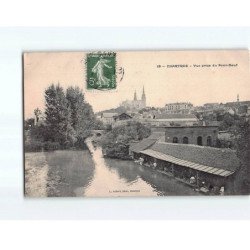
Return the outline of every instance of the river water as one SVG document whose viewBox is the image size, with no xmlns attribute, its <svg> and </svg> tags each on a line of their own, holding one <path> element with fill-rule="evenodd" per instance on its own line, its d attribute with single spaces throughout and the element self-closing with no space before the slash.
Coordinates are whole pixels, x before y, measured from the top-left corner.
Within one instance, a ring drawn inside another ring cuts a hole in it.
<svg viewBox="0 0 250 250">
<path fill-rule="evenodd" d="M 75 151 L 69 150 L 49 152 L 25 153 L 25 192 L 28 197 L 68 197 L 72 196 L 87 197 L 102 197 L 125 196 L 151 196 L 188 195 L 199 195 L 192 188 L 181 183 L 172 178 L 148 168 L 137 164 L 132 161 L 128 161 L 113 159 L 104 159 L 101 148 L 94 148 L 90 140 L 87 143 L 90 150 Z"/>
</svg>

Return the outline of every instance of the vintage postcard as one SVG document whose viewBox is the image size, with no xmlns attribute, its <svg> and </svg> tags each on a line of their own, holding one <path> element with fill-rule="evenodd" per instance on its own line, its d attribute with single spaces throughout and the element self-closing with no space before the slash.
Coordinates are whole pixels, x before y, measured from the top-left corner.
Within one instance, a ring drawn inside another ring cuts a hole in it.
<svg viewBox="0 0 250 250">
<path fill-rule="evenodd" d="M 24 184 L 26 197 L 118 197 L 122 196 L 147 197 L 161 196 L 244 195 L 250 193 L 250 157 L 249 140 L 250 92 L 249 55 L 248 50 L 186 50 L 184 51 L 112 51 L 78 52 L 32 52 L 23 54 L 24 116 Z"/>
</svg>

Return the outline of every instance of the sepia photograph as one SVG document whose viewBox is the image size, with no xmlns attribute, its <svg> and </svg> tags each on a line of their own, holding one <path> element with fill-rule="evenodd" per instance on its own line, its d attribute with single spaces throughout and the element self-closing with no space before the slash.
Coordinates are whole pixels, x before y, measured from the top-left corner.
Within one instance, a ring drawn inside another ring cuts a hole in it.
<svg viewBox="0 0 250 250">
<path fill-rule="evenodd" d="M 1 4 L 0 27 L 0 76 L 1 82 L 0 149 L 0 249 L 13 249 L 78 249 L 80 245 L 87 249 L 113 249 L 126 250 L 131 248 L 147 250 L 160 249 L 166 246 L 172 250 L 201 248 L 205 250 L 218 249 L 245 249 L 249 245 L 250 193 L 250 25 L 248 1 L 227 2 L 213 1 L 201 5 L 194 1 L 134 1 L 118 2 L 114 0 L 104 1 L 50 1 L 36 2 L 29 0 L 21 1 L 11 0 Z M 207 240 L 212 235 L 214 240 Z"/>
<path fill-rule="evenodd" d="M 28 52 L 23 54 L 24 124 L 24 188 L 26 197 L 127 197 L 245 195 L 250 193 L 249 140 L 250 96 L 249 50 L 184 50 L 182 51 L 118 51 L 78 52 Z"/>
</svg>

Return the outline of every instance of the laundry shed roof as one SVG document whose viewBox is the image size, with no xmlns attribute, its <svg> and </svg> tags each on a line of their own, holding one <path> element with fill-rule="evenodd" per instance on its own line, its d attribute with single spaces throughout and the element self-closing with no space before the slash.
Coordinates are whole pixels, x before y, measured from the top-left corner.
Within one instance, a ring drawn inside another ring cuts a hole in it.
<svg viewBox="0 0 250 250">
<path fill-rule="evenodd" d="M 234 150 L 228 149 L 221 149 L 210 147 L 206 147 L 188 144 L 179 144 L 162 142 L 158 142 L 153 145 L 149 148 L 154 151 L 168 156 L 173 157 L 179 160 L 185 161 L 196 164 L 214 168 L 223 169 L 228 171 L 233 172 L 239 167 L 239 160 Z"/>
<path fill-rule="evenodd" d="M 138 153 L 141 151 L 146 149 L 153 145 L 156 141 L 158 139 L 154 139 L 146 138 L 137 143 L 130 146 L 130 150 L 133 152 Z"/>
</svg>

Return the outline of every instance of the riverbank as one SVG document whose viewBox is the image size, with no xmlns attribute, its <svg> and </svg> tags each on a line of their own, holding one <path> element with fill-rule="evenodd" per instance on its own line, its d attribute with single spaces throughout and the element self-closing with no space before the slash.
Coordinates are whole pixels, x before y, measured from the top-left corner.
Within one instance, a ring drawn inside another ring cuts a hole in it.
<svg viewBox="0 0 250 250">
<path fill-rule="evenodd" d="M 91 137 L 86 140 L 87 145 L 95 163 L 96 170 L 94 179 L 91 190 L 88 190 L 87 194 L 94 196 L 132 196 L 155 196 L 178 195 L 201 195 L 199 192 L 195 191 L 195 187 L 182 182 L 157 170 L 144 166 L 142 166 L 136 163 L 130 158 L 127 160 L 122 160 L 115 157 L 104 157 L 100 146 L 93 145 Z M 123 179 L 130 183 L 134 183 L 128 189 L 127 184 L 123 184 Z M 98 190 L 101 182 L 102 190 Z M 121 180 L 117 181 L 117 174 Z M 107 169 L 107 168 L 111 170 L 112 174 Z M 147 187 L 150 183 L 151 188 Z M 145 182 L 147 184 L 144 188 Z M 136 183 L 140 181 L 140 184 Z M 131 187 L 135 186 L 134 189 Z"/>
<path fill-rule="evenodd" d="M 88 150 L 55 150 L 57 151 L 43 152 L 33 152 L 25 153 L 25 197 L 70 197 L 77 196 L 77 190 L 80 186 L 84 188 L 91 184 L 94 174 L 94 163 Z M 84 192 L 83 194 L 80 196 L 84 196 Z"/>
<path fill-rule="evenodd" d="M 73 146 L 69 145 L 61 145 L 57 142 L 53 142 L 47 141 L 43 142 L 38 140 L 34 140 L 30 141 L 25 141 L 24 146 L 25 153 L 26 152 L 41 152 L 46 151 L 65 150 L 86 150 L 87 148 L 87 147 L 83 142 L 82 145 Z"/>
</svg>

